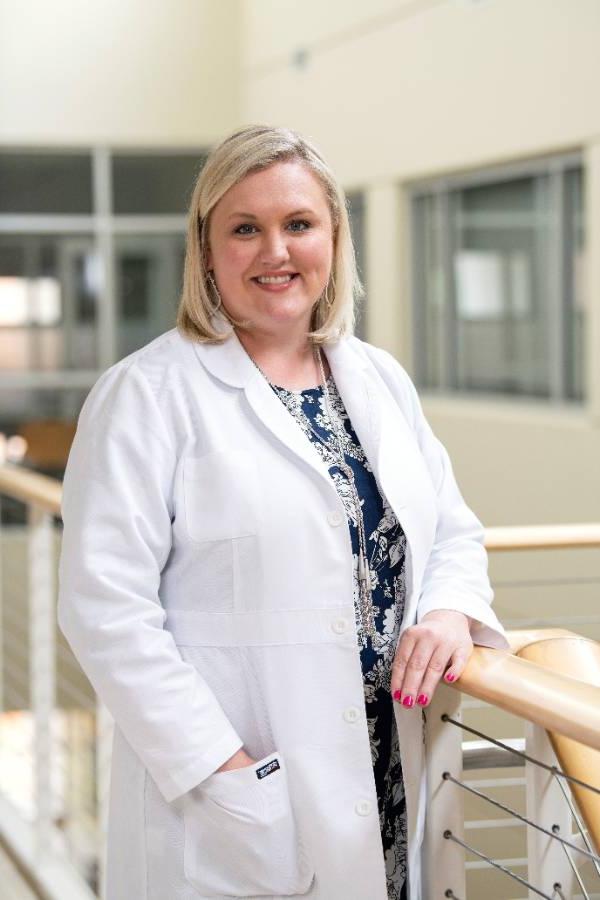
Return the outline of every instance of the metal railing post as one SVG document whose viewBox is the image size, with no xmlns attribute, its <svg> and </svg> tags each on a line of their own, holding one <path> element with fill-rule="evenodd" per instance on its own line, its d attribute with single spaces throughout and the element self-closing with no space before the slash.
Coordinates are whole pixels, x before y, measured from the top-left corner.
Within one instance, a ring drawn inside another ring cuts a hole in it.
<svg viewBox="0 0 600 900">
<path fill-rule="evenodd" d="M 101 900 L 105 900 L 106 894 L 106 846 L 110 784 L 110 770 L 114 729 L 114 721 L 108 710 L 99 699 L 96 708 L 96 774 L 97 796 L 98 834 L 99 843 L 98 854 L 98 894 Z"/>
<path fill-rule="evenodd" d="M 52 516 L 29 503 L 28 508 L 28 591 L 30 626 L 29 630 L 30 648 L 30 698 L 34 732 L 33 763 L 34 796 L 36 816 L 35 823 L 36 855 L 40 863 L 52 848 L 53 827 L 52 742 L 52 718 L 55 707 L 55 614 L 54 591 L 54 549 Z"/>
<path fill-rule="evenodd" d="M 425 739 L 427 750 L 427 814 L 423 852 L 424 896 L 432 900 L 452 895 L 463 900 L 466 894 L 465 873 L 465 850 L 458 844 L 443 837 L 447 829 L 462 840 L 464 834 L 464 813 L 462 792 L 451 783 L 443 779 L 443 772 L 449 772 L 456 778 L 461 779 L 463 774 L 462 733 L 460 729 L 441 720 L 444 714 L 460 719 L 461 694 L 440 682 L 426 711 Z"/>
<path fill-rule="evenodd" d="M 572 832 L 571 815 L 560 788 L 551 772 L 540 766 L 527 761 L 525 765 L 526 783 L 526 814 L 528 818 L 541 824 L 550 831 L 558 824 L 560 837 L 570 838 Z M 549 894 L 553 895 L 554 885 L 559 884 L 561 893 L 556 897 L 570 898 L 574 896 L 574 883 L 573 874 L 561 843 L 527 825 L 528 879 L 530 883 L 540 886 Z M 545 729 L 525 720 L 526 753 L 551 766 L 558 765 Z M 529 898 L 535 898 L 535 894 L 530 891 Z"/>
</svg>

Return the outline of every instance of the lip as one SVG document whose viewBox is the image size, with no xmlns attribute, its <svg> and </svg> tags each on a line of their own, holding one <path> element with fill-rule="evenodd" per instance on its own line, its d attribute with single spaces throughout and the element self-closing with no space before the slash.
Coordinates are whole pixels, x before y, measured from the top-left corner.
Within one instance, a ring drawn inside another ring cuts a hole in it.
<svg viewBox="0 0 600 900">
<path fill-rule="evenodd" d="M 291 275 L 292 277 L 290 281 L 278 284 L 262 284 L 257 280 L 258 276 L 251 279 L 256 284 L 258 288 L 265 291 L 278 293 L 280 292 L 284 292 L 290 288 L 295 282 L 295 277 L 300 274 L 296 272 L 278 272 L 276 273 L 261 273 L 261 277 L 277 277 L 285 275 Z"/>
<path fill-rule="evenodd" d="M 298 273 L 292 270 L 286 270 L 284 271 L 279 271 L 261 272 L 258 276 L 254 276 L 252 280 L 256 280 L 259 277 L 279 277 L 289 275 L 297 275 Z"/>
</svg>

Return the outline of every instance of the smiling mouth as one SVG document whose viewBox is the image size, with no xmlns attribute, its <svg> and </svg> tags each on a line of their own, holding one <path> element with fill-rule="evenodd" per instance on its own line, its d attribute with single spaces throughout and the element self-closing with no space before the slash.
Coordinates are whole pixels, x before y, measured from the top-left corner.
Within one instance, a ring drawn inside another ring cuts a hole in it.
<svg viewBox="0 0 600 900">
<path fill-rule="evenodd" d="M 257 276 L 252 279 L 257 283 L 262 285 L 277 284 L 287 284 L 297 277 L 299 273 L 294 273 L 292 274 L 287 274 L 279 276 Z"/>
</svg>

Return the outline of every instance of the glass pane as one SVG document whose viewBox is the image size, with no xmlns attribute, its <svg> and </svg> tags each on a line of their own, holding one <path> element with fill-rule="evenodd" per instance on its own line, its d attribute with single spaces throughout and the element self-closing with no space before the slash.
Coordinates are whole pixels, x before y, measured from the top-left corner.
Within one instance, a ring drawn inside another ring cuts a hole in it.
<svg viewBox="0 0 600 900">
<path fill-rule="evenodd" d="M 89 368 L 97 367 L 96 317 L 99 293 L 99 269 L 93 239 L 86 235 L 0 235 L 0 370 L 18 372 Z"/>
<path fill-rule="evenodd" d="M 444 325 L 444 288 L 439 199 L 434 195 L 422 195 L 413 200 L 413 246 L 415 298 L 414 316 L 418 350 L 415 356 L 415 364 L 418 381 L 423 387 L 438 388 L 444 385 L 442 336 Z"/>
<path fill-rule="evenodd" d="M 584 325 L 586 310 L 586 301 L 584 271 L 586 255 L 583 204 L 584 185 L 582 168 L 565 171 L 566 220 L 565 225 L 567 252 L 566 256 L 567 318 L 568 327 L 567 342 L 567 396 L 572 399 L 582 400 L 584 395 L 585 350 Z"/>
<path fill-rule="evenodd" d="M 113 187 L 113 211 L 118 214 L 185 214 L 188 209 L 194 184 L 206 158 L 202 153 L 162 155 L 117 155 L 113 157 L 112 177 Z"/>
<path fill-rule="evenodd" d="M 548 176 L 542 175 L 509 182 L 463 189 L 454 193 L 451 233 L 453 263 L 450 304 L 456 339 L 456 363 L 453 386 L 462 389 L 542 396 L 549 396 L 549 322 L 548 295 L 549 261 L 552 220 Z"/>
<path fill-rule="evenodd" d="M 54 213 L 71 214 L 90 214 L 92 210 L 92 174 L 91 159 L 88 154 L 52 154 L 1 152 L 0 157 L 0 212 L 17 214 L 24 213 L 50 214 Z"/>
<path fill-rule="evenodd" d="M 121 358 L 138 349 L 160 334 L 174 327 L 182 280 L 185 239 L 185 234 L 163 235 L 119 235 L 115 242 L 117 305 L 118 315 L 118 357 Z"/>
<path fill-rule="evenodd" d="M 364 196 L 362 192 L 352 192 L 347 195 L 347 201 L 352 239 L 354 245 L 359 276 L 366 291 L 366 259 L 365 236 L 365 209 Z M 366 341 L 366 320 L 365 313 L 366 295 L 359 299 L 358 312 L 356 322 L 355 335 Z"/>
</svg>

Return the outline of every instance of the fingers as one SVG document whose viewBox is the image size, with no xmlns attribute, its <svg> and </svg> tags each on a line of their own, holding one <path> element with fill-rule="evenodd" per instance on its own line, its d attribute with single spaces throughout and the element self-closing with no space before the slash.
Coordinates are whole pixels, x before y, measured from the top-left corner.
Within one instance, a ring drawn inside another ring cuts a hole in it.
<svg viewBox="0 0 600 900">
<path fill-rule="evenodd" d="M 404 702 L 404 706 L 414 705 L 414 697 L 412 703 L 406 702 L 406 698 L 402 690 L 409 663 L 412 658 L 412 653 L 416 643 L 416 637 L 413 629 L 407 628 L 399 641 L 392 667 L 391 682 L 391 691 L 393 699 L 399 702 Z"/>
<path fill-rule="evenodd" d="M 444 675 L 444 680 L 450 683 L 454 682 L 463 672 L 467 664 L 473 648 L 472 641 L 469 646 L 461 646 L 457 648 L 450 658 L 448 668 Z"/>
<path fill-rule="evenodd" d="M 408 669 L 409 677 L 405 679 L 404 692 L 409 695 L 414 697 L 417 704 L 421 706 L 427 706 L 430 702 L 436 687 L 445 670 L 450 650 L 443 644 L 435 649 L 427 665 L 422 674 L 422 678 L 418 680 L 416 671 L 413 681 L 410 663 Z"/>
<path fill-rule="evenodd" d="M 399 642 L 392 668 L 391 691 L 393 699 L 407 708 L 412 708 L 417 705 L 423 707 L 428 706 L 442 675 L 449 684 L 453 682 L 463 673 L 473 646 L 470 638 L 463 638 L 457 643 L 456 638 L 449 637 L 437 628 L 428 629 L 424 624 L 407 629 Z"/>
</svg>

